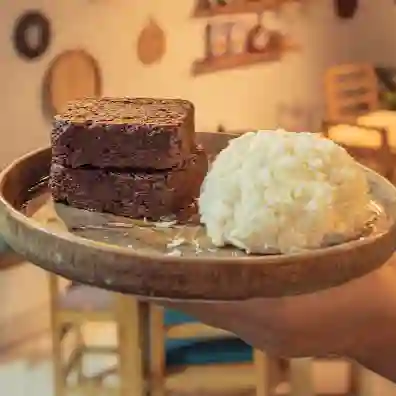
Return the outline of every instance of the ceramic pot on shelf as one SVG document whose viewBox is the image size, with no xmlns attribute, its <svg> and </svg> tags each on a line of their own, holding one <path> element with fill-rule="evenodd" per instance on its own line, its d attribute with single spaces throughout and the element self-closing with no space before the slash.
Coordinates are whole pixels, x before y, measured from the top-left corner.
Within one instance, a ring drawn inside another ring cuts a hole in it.
<svg viewBox="0 0 396 396">
<path fill-rule="evenodd" d="M 229 30 L 228 23 L 224 24 L 212 25 L 212 49 L 211 51 L 212 57 L 220 57 L 229 54 L 229 48 L 230 42 L 228 28 Z"/>
<path fill-rule="evenodd" d="M 251 53 L 261 53 L 267 51 L 269 46 L 271 42 L 272 35 L 273 33 L 264 26 L 262 22 L 262 14 L 258 14 L 258 21 L 249 32 L 246 39 L 246 52 Z"/>
<path fill-rule="evenodd" d="M 232 33 L 232 52 L 235 54 L 242 54 L 246 52 L 246 39 L 248 31 L 248 29 L 244 23 L 237 23 L 233 26 Z"/>
<path fill-rule="evenodd" d="M 337 16 L 343 19 L 352 19 L 356 13 L 359 4 L 359 0 L 334 0 L 335 4 L 335 8 Z"/>
</svg>

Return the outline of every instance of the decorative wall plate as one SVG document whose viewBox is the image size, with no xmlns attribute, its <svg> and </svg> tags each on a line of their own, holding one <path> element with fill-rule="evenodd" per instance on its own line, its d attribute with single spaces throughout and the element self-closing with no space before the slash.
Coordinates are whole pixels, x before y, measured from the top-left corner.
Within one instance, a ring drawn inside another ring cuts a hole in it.
<svg viewBox="0 0 396 396">
<path fill-rule="evenodd" d="M 56 114 L 61 112 L 65 105 L 70 101 L 85 97 L 101 96 L 102 83 L 99 65 L 92 55 L 83 50 L 76 49 L 63 52 L 54 59 L 48 69 L 44 81 L 43 93 L 44 97 L 44 109 L 46 113 L 52 117 Z"/>
<path fill-rule="evenodd" d="M 13 33 L 13 44 L 17 53 L 22 57 L 31 60 L 38 58 L 48 49 L 51 39 L 51 28 L 49 20 L 39 11 L 31 10 L 26 12 L 17 19 Z"/>
<path fill-rule="evenodd" d="M 146 26 L 142 30 L 139 36 L 137 46 L 137 52 L 139 60 L 145 65 L 150 65 L 160 61 L 164 55 L 166 51 L 166 38 L 164 32 L 154 19 L 150 18 Z"/>
<path fill-rule="evenodd" d="M 349 19 L 353 18 L 356 13 L 359 4 L 359 0 L 334 0 L 335 2 L 335 7 L 337 15 L 338 16 L 343 19 Z"/>
</svg>

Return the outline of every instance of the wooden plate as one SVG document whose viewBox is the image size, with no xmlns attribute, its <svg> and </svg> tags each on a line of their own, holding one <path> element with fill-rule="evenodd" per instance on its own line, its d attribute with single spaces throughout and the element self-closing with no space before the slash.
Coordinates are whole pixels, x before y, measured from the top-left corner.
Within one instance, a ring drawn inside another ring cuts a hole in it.
<svg viewBox="0 0 396 396">
<path fill-rule="evenodd" d="M 203 228 L 193 224 L 175 228 L 157 227 L 151 224 L 114 216 L 75 209 L 59 204 L 54 205 L 46 188 L 45 179 L 48 175 L 51 156 L 51 149 L 42 149 L 19 159 L 4 170 L 0 176 L 0 226 L 7 242 L 16 251 L 40 267 L 77 281 L 116 291 L 138 295 L 165 298 L 220 300 L 238 300 L 261 296 L 270 297 L 307 293 L 341 284 L 376 269 L 389 259 L 394 251 L 396 243 L 396 188 L 379 175 L 365 168 L 375 202 L 383 208 L 376 232 L 362 239 L 335 246 L 292 255 L 248 256 L 235 249 L 214 249 L 207 240 Z M 198 139 L 211 155 L 222 149 L 233 136 L 219 133 L 198 133 Z M 180 257 L 171 256 L 167 243 L 176 236 L 182 236 L 191 242 L 179 247 L 184 254 Z M 194 244 L 198 240 L 199 250 Z"/>
<path fill-rule="evenodd" d="M 150 18 L 146 26 L 142 30 L 139 36 L 137 44 L 137 51 L 138 59 L 145 65 L 150 65 L 160 61 L 163 57 L 166 51 L 166 40 L 165 33 L 154 19 Z"/>
<path fill-rule="evenodd" d="M 92 55 L 83 50 L 77 49 L 73 50 L 68 50 L 60 54 L 53 60 L 48 69 L 44 79 L 44 85 L 43 90 L 45 111 L 51 117 L 56 114 L 61 113 L 67 103 L 80 98 L 100 96 L 102 87 L 101 75 L 99 65 Z"/>
</svg>

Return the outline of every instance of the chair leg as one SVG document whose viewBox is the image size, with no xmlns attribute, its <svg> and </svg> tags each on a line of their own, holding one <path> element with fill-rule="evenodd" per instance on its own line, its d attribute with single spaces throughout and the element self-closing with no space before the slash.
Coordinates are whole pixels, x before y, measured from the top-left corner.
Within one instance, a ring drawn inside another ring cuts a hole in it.
<svg viewBox="0 0 396 396">
<path fill-rule="evenodd" d="M 164 396 L 166 392 L 165 386 L 166 370 L 166 356 L 165 349 L 166 335 L 163 318 L 163 308 L 150 303 L 149 312 L 150 317 L 149 321 L 150 357 L 149 362 L 150 367 L 149 370 L 150 390 L 151 396 Z"/>
<path fill-rule="evenodd" d="M 313 358 L 304 358 L 302 359 L 290 359 L 290 396 L 314 396 L 315 394 L 313 379 L 313 372 L 312 368 Z"/>
<path fill-rule="evenodd" d="M 377 388 L 378 383 L 375 383 L 375 374 L 368 370 L 360 366 L 356 363 L 352 363 L 351 366 L 350 378 L 351 394 L 358 396 L 371 396 L 377 394 Z"/>
<path fill-rule="evenodd" d="M 273 392 L 273 388 L 274 384 L 272 378 L 272 363 L 273 363 L 266 353 L 259 350 L 253 350 L 253 356 L 254 366 L 256 374 L 256 396 L 272 396 Z"/>
<path fill-rule="evenodd" d="M 61 328 L 53 323 L 52 332 L 52 350 L 53 372 L 54 387 L 55 392 L 55 396 L 66 396 L 66 381 L 67 380 L 64 376 L 63 362 L 62 345 L 62 332 Z"/>
<path fill-rule="evenodd" d="M 145 392 L 142 364 L 142 356 L 139 343 L 140 338 L 139 329 L 139 303 L 130 296 L 117 295 L 117 321 L 118 343 L 119 367 L 120 396 L 143 396 Z"/>
<path fill-rule="evenodd" d="M 84 381 L 84 376 L 83 361 L 85 342 L 84 344 L 83 330 L 82 325 L 77 325 L 75 329 L 76 333 L 76 349 L 77 347 L 79 351 L 82 351 L 80 355 L 76 364 L 76 366 L 77 380 L 78 384 L 82 384 Z"/>
</svg>

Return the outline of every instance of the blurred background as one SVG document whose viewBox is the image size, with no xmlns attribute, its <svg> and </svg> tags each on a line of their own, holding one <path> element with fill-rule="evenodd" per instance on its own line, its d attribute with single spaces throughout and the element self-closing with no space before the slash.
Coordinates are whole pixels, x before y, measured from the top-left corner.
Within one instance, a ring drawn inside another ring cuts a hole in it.
<svg viewBox="0 0 396 396">
<path fill-rule="evenodd" d="M 393 160 L 396 144 L 395 87 L 396 50 L 396 3 L 392 0 L 34 0 L 1 0 L 0 5 L 0 85 L 3 93 L 0 98 L 0 168 L 27 152 L 49 144 L 51 118 L 69 100 L 88 95 L 125 96 L 181 97 L 192 101 L 196 107 L 196 131 L 242 131 L 281 127 L 296 132 L 304 130 L 327 133 L 346 146 L 355 156 L 394 180 Z M 231 335 L 204 326 L 180 313 L 139 305 L 129 297 L 122 298 L 50 276 L 17 256 L 0 241 L 0 390 L 13 396 L 28 395 L 46 396 L 119 394 L 123 396 L 147 392 L 141 378 L 150 378 L 152 394 L 244 394 L 266 396 L 278 393 L 305 396 L 320 394 L 396 395 L 396 387 L 372 374 L 339 359 L 323 360 L 306 359 L 288 362 L 256 351 Z M 387 134 L 386 149 L 391 151 L 386 163 L 379 153 L 384 143 L 378 138 L 379 128 L 385 128 Z M 137 328 L 143 329 L 143 336 L 136 335 Z M 151 323 L 140 326 L 149 317 Z"/>
</svg>

